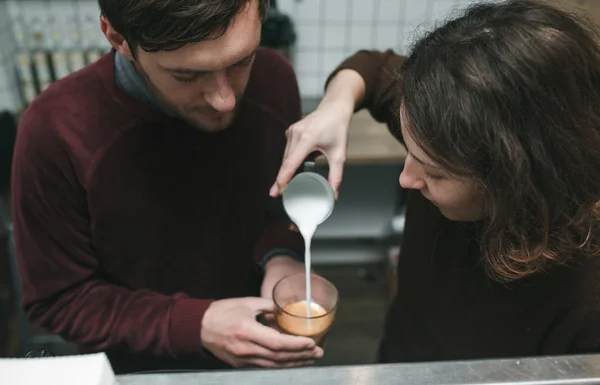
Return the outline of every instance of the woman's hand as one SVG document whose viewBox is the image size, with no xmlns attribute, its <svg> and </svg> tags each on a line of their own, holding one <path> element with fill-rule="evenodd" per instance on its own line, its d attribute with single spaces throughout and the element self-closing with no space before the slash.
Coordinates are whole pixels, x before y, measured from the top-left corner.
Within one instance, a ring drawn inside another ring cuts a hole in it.
<svg viewBox="0 0 600 385">
<path fill-rule="evenodd" d="M 287 131 L 287 143 L 281 168 L 275 182 L 270 191 L 271 196 L 276 197 L 281 194 L 297 170 L 312 152 L 319 151 L 326 157 L 329 165 L 329 182 L 336 193 L 341 183 L 342 179 L 348 141 L 349 124 L 357 105 L 364 95 L 365 88 L 364 79 L 354 70 L 342 70 L 331 80 L 324 97 L 316 110 L 298 122 L 289 127 Z"/>
</svg>

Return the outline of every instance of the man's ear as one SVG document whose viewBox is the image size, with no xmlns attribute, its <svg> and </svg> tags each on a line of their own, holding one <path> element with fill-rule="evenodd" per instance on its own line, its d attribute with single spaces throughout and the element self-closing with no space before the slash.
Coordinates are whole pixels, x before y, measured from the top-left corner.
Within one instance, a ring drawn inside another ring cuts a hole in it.
<svg viewBox="0 0 600 385">
<path fill-rule="evenodd" d="M 100 21 L 100 25 L 102 31 L 113 48 L 123 56 L 129 60 L 134 62 L 134 56 L 129 45 L 123 36 L 116 31 L 105 17 L 101 15 Z"/>
</svg>

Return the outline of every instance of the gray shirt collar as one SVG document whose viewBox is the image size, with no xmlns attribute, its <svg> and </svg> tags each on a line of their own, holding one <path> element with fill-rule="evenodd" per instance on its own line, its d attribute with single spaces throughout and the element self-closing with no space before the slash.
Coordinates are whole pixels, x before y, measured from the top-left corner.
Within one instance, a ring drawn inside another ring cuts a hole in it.
<svg viewBox="0 0 600 385">
<path fill-rule="evenodd" d="M 151 94 L 144 80 L 136 70 L 131 62 L 117 52 L 115 52 L 114 59 L 115 73 L 116 83 L 127 93 L 143 102 L 150 104 L 168 114 L 169 115 L 174 115 L 172 111 L 165 106 L 155 97 Z"/>
</svg>

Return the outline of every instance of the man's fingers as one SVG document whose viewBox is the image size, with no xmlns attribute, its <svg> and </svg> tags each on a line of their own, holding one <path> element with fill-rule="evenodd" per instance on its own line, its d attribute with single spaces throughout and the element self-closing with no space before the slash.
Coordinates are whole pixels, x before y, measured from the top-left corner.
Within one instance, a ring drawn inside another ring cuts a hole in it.
<svg viewBox="0 0 600 385">
<path fill-rule="evenodd" d="M 280 351 L 297 352 L 305 350 L 312 350 L 316 346 L 315 342 L 311 338 L 305 337 L 294 336 L 283 334 L 272 328 L 262 325 L 257 322 L 248 325 L 247 335 L 250 341 L 267 349 L 273 351 Z"/>
<path fill-rule="evenodd" d="M 272 313 L 267 313 L 262 317 L 262 321 L 261 324 L 268 327 L 273 329 L 278 330 L 278 326 L 277 324 L 275 315 Z"/>
<path fill-rule="evenodd" d="M 253 367 L 266 368 L 290 368 L 295 367 L 308 366 L 314 364 L 314 361 L 299 361 L 280 363 L 272 361 L 259 358 L 252 358 L 245 360 L 241 366 Z"/>
<path fill-rule="evenodd" d="M 309 366 L 314 364 L 314 361 L 293 361 L 291 362 L 282 363 L 277 367 L 284 368 L 291 368 L 296 367 Z"/>
<path fill-rule="evenodd" d="M 232 349 L 232 353 L 236 355 L 239 358 L 258 358 L 280 363 L 299 361 L 309 361 L 321 358 L 323 355 L 323 350 L 319 347 L 314 347 L 313 349 L 300 351 L 274 351 L 253 343 L 245 343 L 238 348 Z"/>
<path fill-rule="evenodd" d="M 248 358 L 250 359 L 245 359 L 242 361 L 241 367 L 248 367 L 269 368 L 275 368 L 277 367 L 277 363 L 265 359 L 257 358 Z"/>
<path fill-rule="evenodd" d="M 275 306 L 274 302 L 270 299 L 263 298 L 259 297 L 248 297 L 244 299 L 244 304 L 250 308 L 253 313 L 254 318 L 255 317 L 260 314 L 265 313 L 273 313 Z"/>
</svg>

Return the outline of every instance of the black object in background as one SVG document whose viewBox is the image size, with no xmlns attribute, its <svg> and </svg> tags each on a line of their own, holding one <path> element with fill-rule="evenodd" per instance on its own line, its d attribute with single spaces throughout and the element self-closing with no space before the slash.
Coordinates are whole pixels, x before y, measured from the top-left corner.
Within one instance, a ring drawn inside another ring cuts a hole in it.
<svg viewBox="0 0 600 385">
<path fill-rule="evenodd" d="M 264 46 L 277 49 L 291 46 L 295 43 L 297 38 L 293 22 L 289 17 L 278 10 L 276 0 L 270 0 L 267 19 L 262 26 L 261 46 Z"/>
<path fill-rule="evenodd" d="M 11 112 L 5 111 L 0 113 L 0 195 L 5 194 L 9 188 L 13 155 L 17 129 L 17 124 L 14 116 Z"/>
</svg>

